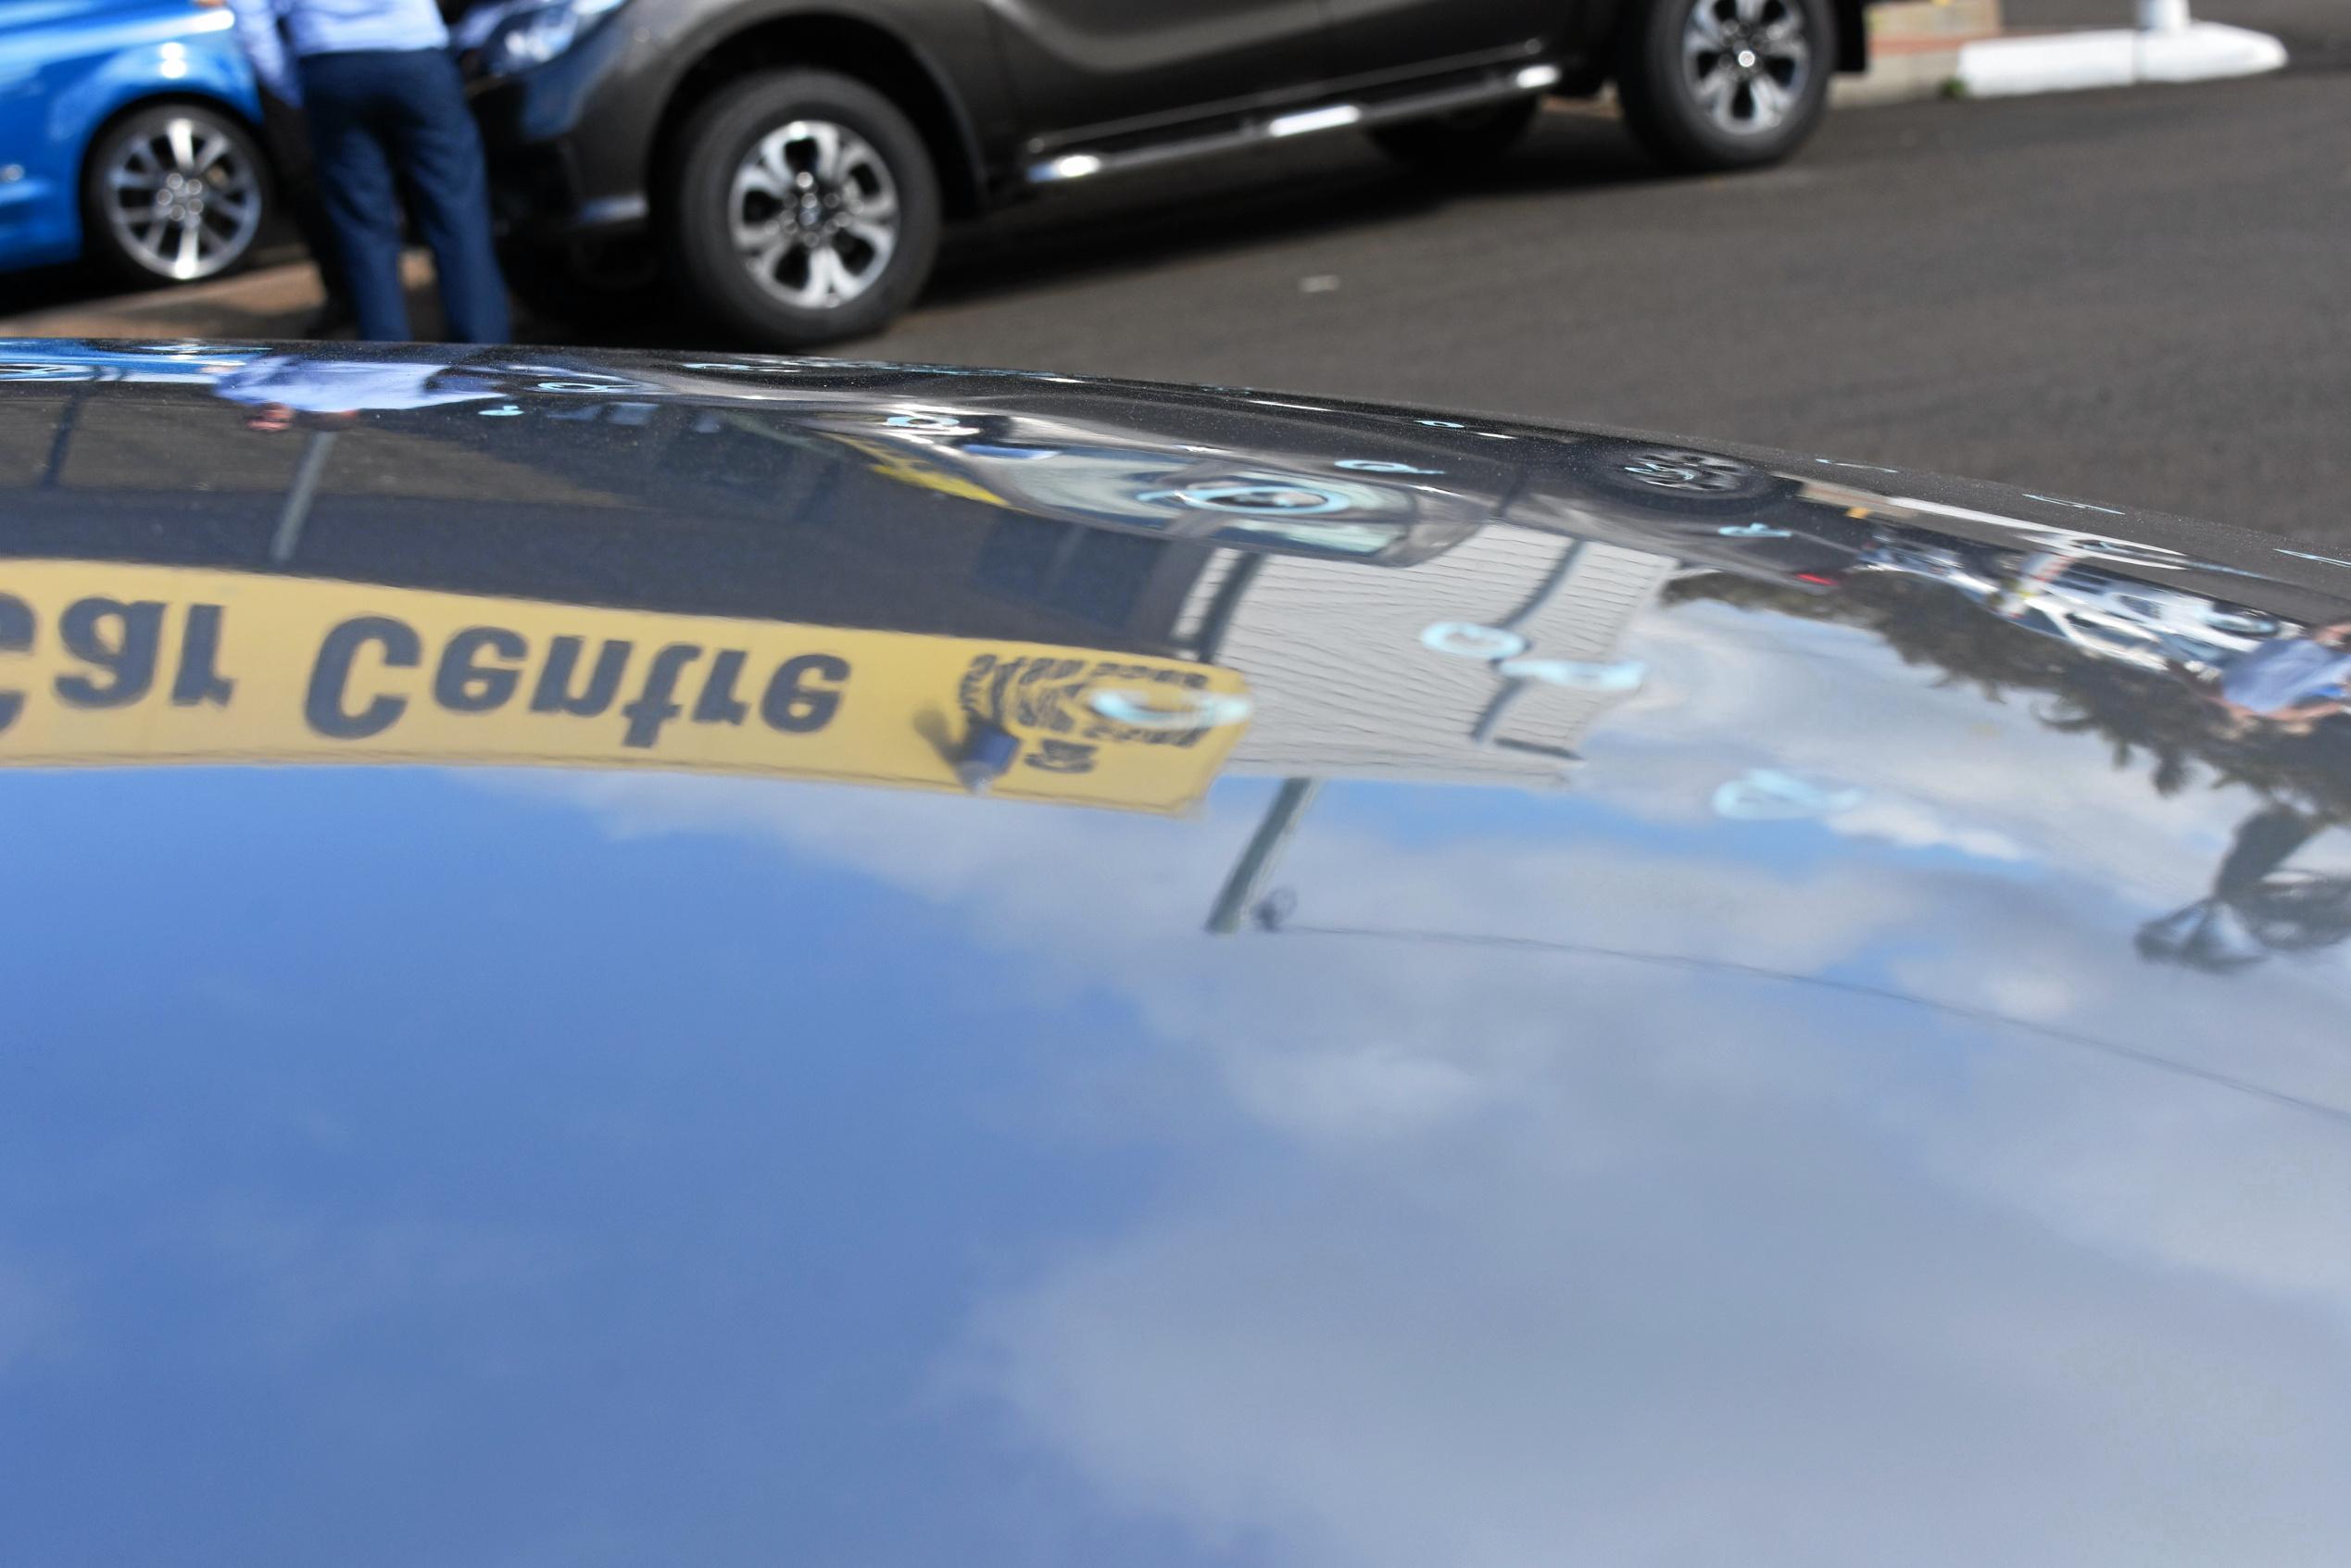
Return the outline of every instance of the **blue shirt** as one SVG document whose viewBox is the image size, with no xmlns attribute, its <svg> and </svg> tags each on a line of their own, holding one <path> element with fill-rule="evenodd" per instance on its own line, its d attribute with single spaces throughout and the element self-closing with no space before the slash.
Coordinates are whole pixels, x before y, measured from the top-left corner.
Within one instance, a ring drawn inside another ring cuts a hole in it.
<svg viewBox="0 0 2351 1568">
<path fill-rule="evenodd" d="M 2275 714 L 2319 700 L 2335 698 L 2338 689 L 2351 680 L 2351 651 L 2332 647 L 2306 638 L 2275 637 L 2231 662 L 2222 671 L 2221 693 L 2230 701 L 2257 714 Z"/>
<path fill-rule="evenodd" d="M 407 51 L 446 48 L 449 38 L 434 0 L 228 0 L 236 18 L 238 35 L 264 88 L 288 102 L 300 102 L 293 59 L 317 55 L 367 51 Z"/>
<path fill-rule="evenodd" d="M 297 353 L 264 356 L 243 366 L 212 383 L 215 395 L 229 401 L 254 406 L 281 404 L 296 410 L 313 412 L 409 409 L 502 396 L 496 379 L 434 359 L 416 361 L 395 359 L 338 360 L 330 357 Z"/>
</svg>

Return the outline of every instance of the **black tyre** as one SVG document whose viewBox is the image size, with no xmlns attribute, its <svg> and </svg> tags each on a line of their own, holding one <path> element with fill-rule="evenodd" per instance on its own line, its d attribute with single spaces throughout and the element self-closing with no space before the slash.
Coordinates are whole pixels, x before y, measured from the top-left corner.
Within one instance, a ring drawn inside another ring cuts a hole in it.
<svg viewBox="0 0 2351 1568">
<path fill-rule="evenodd" d="M 178 101 L 140 108 L 109 127 L 94 141 L 84 164 L 82 193 L 86 254 L 94 260 L 124 279 L 145 282 L 194 282 L 227 274 L 248 261 L 266 224 L 270 197 L 269 170 L 253 134 L 229 112 L 208 105 Z"/>
<path fill-rule="evenodd" d="M 874 90 L 846 77 L 816 70 L 795 70 L 752 77 L 720 93 L 696 114 L 680 140 L 669 239 L 677 273 L 699 303 L 725 324 L 763 346 L 796 352 L 876 331 L 906 308 L 928 278 L 937 249 L 941 211 L 938 180 L 921 137 L 906 116 Z"/>
<path fill-rule="evenodd" d="M 1436 167 L 1460 167 L 1490 161 L 1505 154 L 1522 139 L 1536 119 L 1540 100 L 1530 96 L 1504 104 L 1471 108 L 1371 131 L 1370 139 L 1386 154 L 1404 163 Z"/>
<path fill-rule="evenodd" d="M 1824 114 L 1837 45 L 1827 0 L 1642 0 L 1620 34 L 1616 78 L 1626 120 L 1638 138 L 1663 162 L 1686 169 L 1726 169 L 1763 165 L 1785 157 L 1812 134 Z"/>
</svg>

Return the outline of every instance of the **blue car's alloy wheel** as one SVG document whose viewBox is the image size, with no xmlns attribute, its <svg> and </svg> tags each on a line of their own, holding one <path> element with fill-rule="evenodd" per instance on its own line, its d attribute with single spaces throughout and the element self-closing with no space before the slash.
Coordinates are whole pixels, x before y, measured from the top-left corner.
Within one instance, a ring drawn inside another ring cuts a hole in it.
<svg viewBox="0 0 2351 1568">
<path fill-rule="evenodd" d="M 140 111 L 109 132 L 94 150 L 85 177 L 86 216 L 92 250 L 131 274 L 184 282 L 229 272 L 247 257 L 259 235 L 267 206 L 266 181 L 259 155 L 249 134 L 224 113 L 197 105 L 173 104 Z"/>
</svg>

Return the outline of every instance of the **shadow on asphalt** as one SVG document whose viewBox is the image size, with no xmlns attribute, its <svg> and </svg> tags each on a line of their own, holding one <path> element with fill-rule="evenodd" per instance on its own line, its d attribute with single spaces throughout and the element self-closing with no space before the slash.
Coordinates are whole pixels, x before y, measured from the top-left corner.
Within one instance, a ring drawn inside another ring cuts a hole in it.
<svg viewBox="0 0 2351 1568">
<path fill-rule="evenodd" d="M 79 261 L 0 274 L 0 316 L 12 317 L 119 298 L 131 301 L 160 299 L 179 285 L 167 280 L 130 281 L 93 262 Z M 298 242 L 287 236 L 267 238 L 256 247 L 251 266 L 265 269 L 303 260 L 306 254 Z"/>
<path fill-rule="evenodd" d="M 1522 144 L 1502 160 L 1464 169 L 1401 168 L 1359 139 L 1341 138 L 1119 179 L 1040 198 L 949 231 L 935 277 L 915 309 L 975 303 L 1147 270 L 1168 263 L 1264 245 L 1279 245 L 1407 220 L 1439 220 L 1452 204 L 1495 199 L 1553 200 L 1573 192 L 1674 179 L 1644 156 L 1611 116 L 1575 111 L 1546 114 Z M 523 334 L 535 342 L 601 347 L 740 347 L 724 330 L 686 307 L 668 307 L 592 323 L 546 320 L 527 323 Z"/>
<path fill-rule="evenodd" d="M 1402 168 L 1352 139 L 1229 159 L 1037 200 L 954 236 L 924 301 L 937 305 L 1055 287 L 1087 278 L 1142 270 L 1166 262 L 1257 245 L 1314 238 L 1406 219 L 1434 218 L 1453 203 L 1488 198 L 1554 198 L 1573 192 L 1669 178 L 1640 151 L 1612 118 L 1574 112 L 1548 114 L 1511 156 L 1485 166 L 1451 169 Z"/>
</svg>

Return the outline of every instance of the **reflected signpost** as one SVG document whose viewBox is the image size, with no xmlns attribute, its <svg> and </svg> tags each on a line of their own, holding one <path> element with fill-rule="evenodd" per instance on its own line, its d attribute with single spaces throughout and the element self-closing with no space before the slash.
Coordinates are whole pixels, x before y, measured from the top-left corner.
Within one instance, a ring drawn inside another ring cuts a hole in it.
<svg viewBox="0 0 2351 1568">
<path fill-rule="evenodd" d="M 272 538 L 270 557 L 274 563 L 283 564 L 291 560 L 297 550 L 308 517 L 338 434 L 330 429 L 310 432 L 288 490 Z"/>
<path fill-rule="evenodd" d="M 1312 776 L 1285 780 L 1224 884 L 1212 909 L 1205 929 L 1212 935 L 1236 935 L 1247 911 L 1257 902 L 1264 885 L 1282 850 L 1321 787 L 1323 780 Z"/>
<path fill-rule="evenodd" d="M 53 491 L 61 485 L 64 469 L 70 454 L 80 419 L 90 394 L 85 385 L 62 403 L 44 469 L 37 488 Z"/>
</svg>

